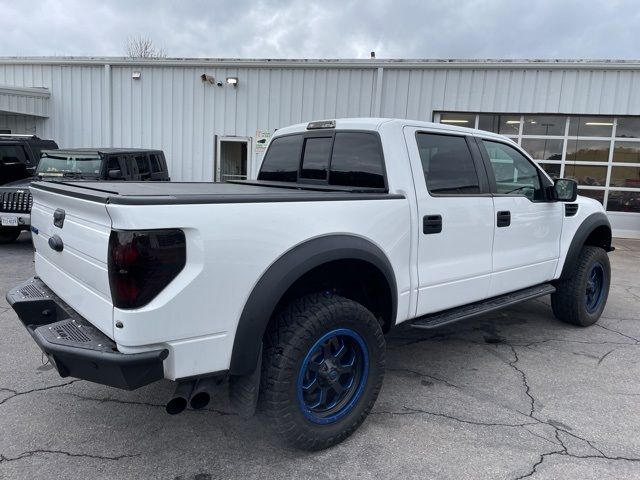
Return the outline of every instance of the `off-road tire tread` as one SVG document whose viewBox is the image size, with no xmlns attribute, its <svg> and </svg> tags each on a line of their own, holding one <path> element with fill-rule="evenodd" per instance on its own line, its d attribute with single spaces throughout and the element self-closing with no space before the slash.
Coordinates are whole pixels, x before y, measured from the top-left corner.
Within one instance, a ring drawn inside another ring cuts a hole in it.
<svg viewBox="0 0 640 480">
<path fill-rule="evenodd" d="M 610 268 L 608 256 L 603 248 L 591 246 L 584 246 L 581 251 L 577 260 L 574 271 L 564 279 L 560 279 L 556 284 L 556 292 L 551 295 L 551 302 L 552 310 L 556 318 L 566 323 L 584 327 L 590 326 L 597 322 L 600 315 L 589 315 L 586 311 L 583 300 L 584 294 L 582 284 L 583 277 L 587 274 L 594 260 L 598 260 L 605 268 L 606 280 L 604 305 L 610 284 Z"/>
<path fill-rule="evenodd" d="M 351 300 L 338 296 L 328 296 L 319 293 L 302 297 L 292 302 L 276 314 L 275 322 L 266 334 L 263 361 L 264 408 L 276 432 L 288 443 L 298 448 L 311 451 L 324 449 L 341 442 L 352 434 L 363 422 L 373 406 L 381 388 L 384 374 L 385 356 L 385 340 L 379 324 L 374 315 L 363 306 Z M 293 369 L 298 359 L 306 354 L 300 346 L 300 340 L 312 341 L 314 327 L 327 330 L 331 328 L 336 319 L 365 322 L 374 334 L 376 345 L 368 345 L 369 349 L 376 348 L 379 353 L 378 367 L 380 372 L 377 378 L 368 377 L 368 382 L 375 382 L 373 390 L 368 399 L 362 398 L 367 403 L 357 416 L 351 418 L 360 407 L 356 406 L 341 422 L 349 419 L 349 423 L 340 432 L 328 437 L 307 434 L 294 417 L 297 404 L 292 405 L 289 396 L 289 389 L 297 374 Z"/>
</svg>

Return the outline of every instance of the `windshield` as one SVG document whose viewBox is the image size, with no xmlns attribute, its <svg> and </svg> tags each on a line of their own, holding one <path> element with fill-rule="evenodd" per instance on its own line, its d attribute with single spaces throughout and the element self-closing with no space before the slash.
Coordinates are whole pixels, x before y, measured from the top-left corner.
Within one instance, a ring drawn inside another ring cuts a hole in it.
<svg viewBox="0 0 640 480">
<path fill-rule="evenodd" d="M 42 157 L 35 174 L 44 177 L 51 176 L 96 177 L 100 175 L 102 160 L 100 156 L 94 155 L 47 155 Z"/>
</svg>

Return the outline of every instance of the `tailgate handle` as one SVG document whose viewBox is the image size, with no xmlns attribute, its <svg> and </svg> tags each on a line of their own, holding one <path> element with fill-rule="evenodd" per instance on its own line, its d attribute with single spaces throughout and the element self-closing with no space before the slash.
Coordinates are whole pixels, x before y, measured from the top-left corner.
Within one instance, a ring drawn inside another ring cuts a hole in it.
<svg viewBox="0 0 640 480">
<path fill-rule="evenodd" d="M 48 239 L 48 244 L 52 250 L 59 252 L 63 251 L 64 245 L 62 239 L 57 235 L 54 235 Z"/>
<path fill-rule="evenodd" d="M 65 216 L 65 211 L 59 208 L 54 211 L 53 217 L 54 219 L 53 223 L 55 227 L 61 228 L 63 227 Z"/>
</svg>

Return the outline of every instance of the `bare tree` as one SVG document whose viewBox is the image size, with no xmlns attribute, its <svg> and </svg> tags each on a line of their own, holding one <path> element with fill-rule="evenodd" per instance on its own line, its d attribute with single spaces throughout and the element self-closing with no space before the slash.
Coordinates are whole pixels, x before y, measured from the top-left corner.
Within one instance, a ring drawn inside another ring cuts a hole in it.
<svg viewBox="0 0 640 480">
<path fill-rule="evenodd" d="M 158 48 L 153 45 L 153 41 L 148 37 L 142 36 L 138 36 L 134 37 L 128 37 L 126 44 L 126 53 L 129 58 L 165 58 L 168 57 L 164 48 Z"/>
</svg>

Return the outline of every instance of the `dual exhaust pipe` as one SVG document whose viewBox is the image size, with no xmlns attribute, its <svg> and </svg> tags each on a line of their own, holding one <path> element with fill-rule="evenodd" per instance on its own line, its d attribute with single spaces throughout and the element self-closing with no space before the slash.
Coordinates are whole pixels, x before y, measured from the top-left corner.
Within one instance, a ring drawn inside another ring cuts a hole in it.
<svg viewBox="0 0 640 480">
<path fill-rule="evenodd" d="M 193 380 L 179 382 L 173 395 L 166 405 L 166 410 L 168 414 L 175 415 L 182 412 L 189 406 L 195 410 L 199 410 L 205 408 L 210 402 L 213 396 L 215 390 L 220 381 L 214 377 L 209 377 Z"/>
</svg>

